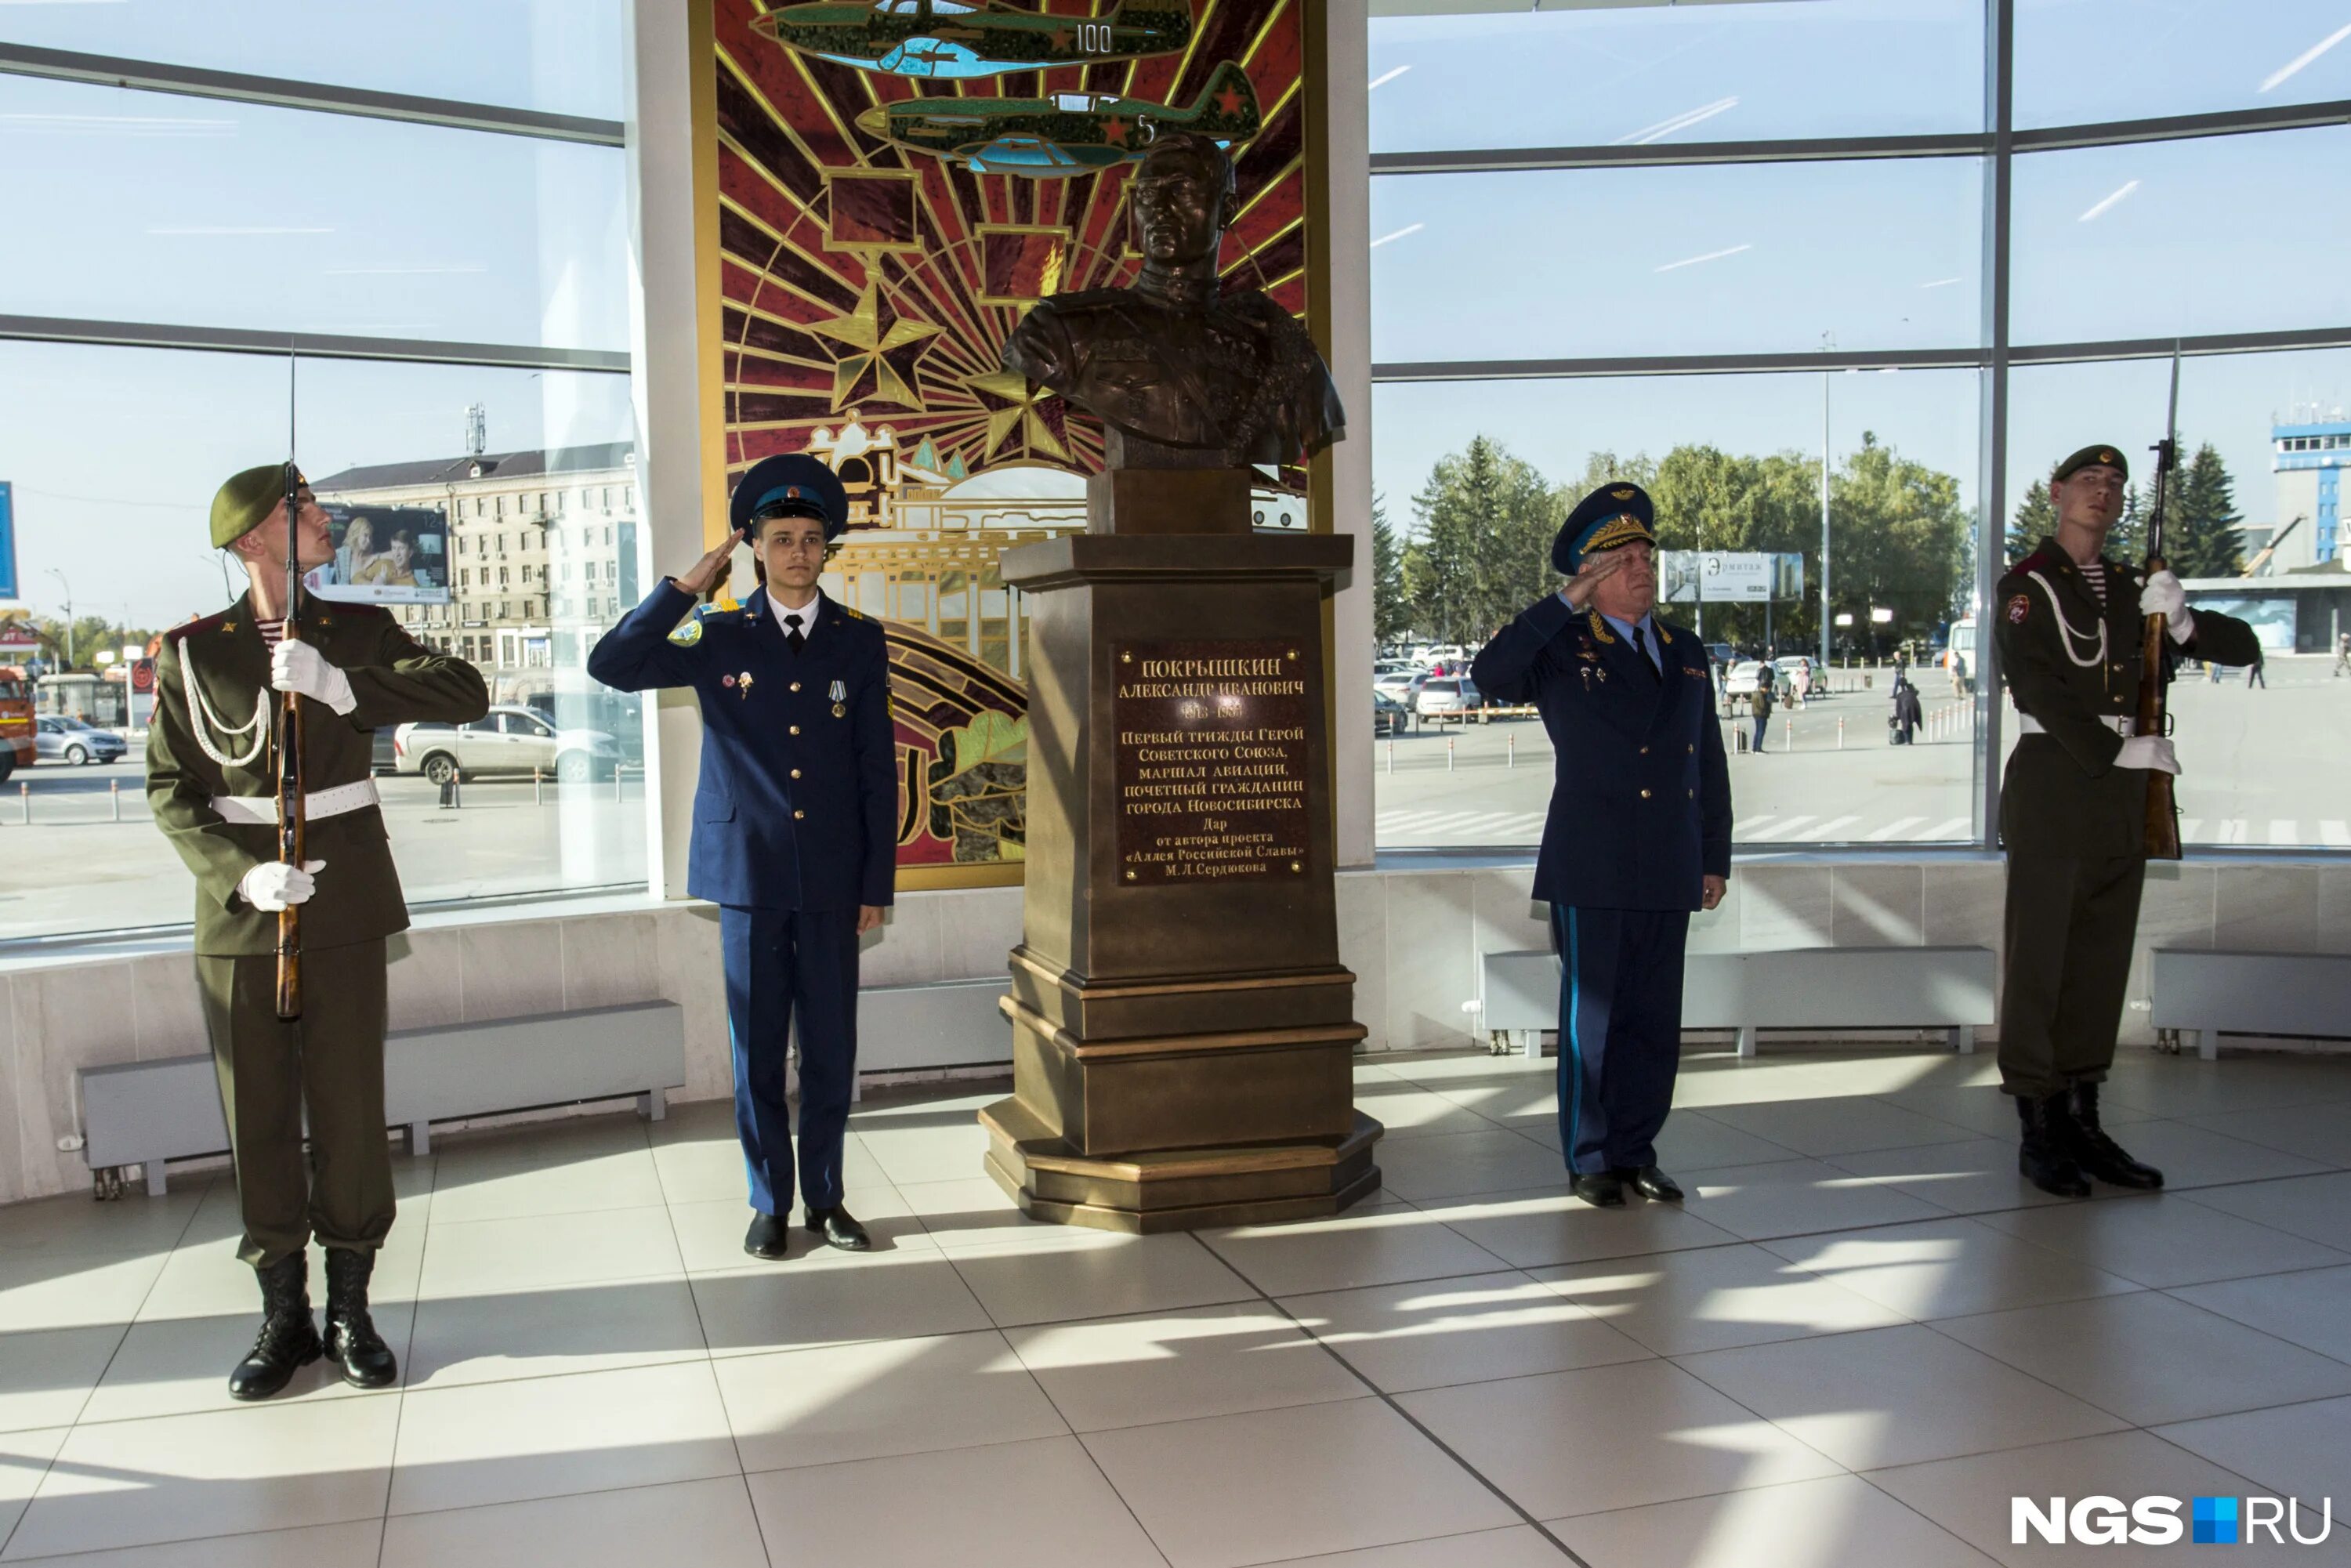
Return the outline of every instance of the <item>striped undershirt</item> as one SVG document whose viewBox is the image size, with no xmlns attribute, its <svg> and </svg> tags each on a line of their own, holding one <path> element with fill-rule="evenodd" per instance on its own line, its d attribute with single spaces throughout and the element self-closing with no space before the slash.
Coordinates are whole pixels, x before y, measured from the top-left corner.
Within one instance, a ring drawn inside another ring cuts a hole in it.
<svg viewBox="0 0 2351 1568">
<path fill-rule="evenodd" d="M 2079 565 L 2079 570 L 2102 605 L 2106 601 L 2106 582 L 2105 569 L 2102 559 Z"/>
<path fill-rule="evenodd" d="M 275 620 L 266 620 L 256 619 L 256 624 L 263 638 L 266 646 L 273 652 L 283 639 L 285 623 L 282 618 Z"/>
</svg>

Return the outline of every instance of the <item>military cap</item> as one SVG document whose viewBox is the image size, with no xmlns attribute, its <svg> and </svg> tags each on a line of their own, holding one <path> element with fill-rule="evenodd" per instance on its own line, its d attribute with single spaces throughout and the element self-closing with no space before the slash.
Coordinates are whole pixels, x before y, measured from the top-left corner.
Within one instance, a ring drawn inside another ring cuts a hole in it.
<svg viewBox="0 0 2351 1568">
<path fill-rule="evenodd" d="M 2059 482 L 2068 479 L 2082 468 L 2092 465 L 2103 465 L 2116 469 L 2126 482 L 2128 476 L 2128 466 L 2121 447 L 2095 444 L 2080 449 L 2064 459 L 2053 472 L 2053 479 Z"/>
<path fill-rule="evenodd" d="M 1563 575 L 1573 576 L 1586 556 L 1638 540 L 1656 545 L 1653 502 L 1643 488 L 1636 485 L 1621 481 L 1606 484 L 1590 493 L 1572 510 L 1555 539 L 1551 556 L 1554 568 Z"/>
<path fill-rule="evenodd" d="M 275 463 L 242 470 L 222 485 L 213 499 L 210 515 L 211 543 L 214 549 L 225 549 L 265 521 L 277 508 L 284 497 L 285 464 Z"/>
<path fill-rule="evenodd" d="M 848 518 L 846 492 L 837 476 L 819 459 L 804 453 L 774 455 L 755 464 L 737 483 L 730 502 L 730 522 L 735 530 L 748 532 L 756 520 L 763 517 L 803 516 L 821 519 L 828 543 L 844 532 Z"/>
</svg>

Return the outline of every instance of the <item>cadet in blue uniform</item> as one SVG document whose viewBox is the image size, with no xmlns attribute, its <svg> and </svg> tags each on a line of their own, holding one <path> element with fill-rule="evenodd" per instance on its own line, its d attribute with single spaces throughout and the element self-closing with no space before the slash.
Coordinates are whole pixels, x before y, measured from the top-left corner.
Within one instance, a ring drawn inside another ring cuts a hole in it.
<svg viewBox="0 0 2351 1568">
<path fill-rule="evenodd" d="M 1550 905 L 1562 970 L 1558 1092 L 1563 1146 L 1575 1196 L 1600 1207 L 1622 1206 L 1627 1185 L 1656 1200 L 1678 1201 L 1681 1190 L 1656 1165 L 1653 1143 L 1668 1113 L 1678 1061 L 1684 948 L 1689 912 L 1719 904 L 1729 874 L 1731 808 L 1708 657 L 1694 634 L 1656 619 L 1652 501 L 1637 485 L 1612 484 L 1592 492 L 1571 514 L 1553 545 L 1552 563 L 1570 581 L 1503 628 L 1474 660 L 1472 680 L 1489 699 L 1537 705 L 1553 746 L 1556 772 L 1532 892 Z"/>
<path fill-rule="evenodd" d="M 770 456 L 746 473 L 732 494 L 733 533 L 683 578 L 666 580 L 596 644 L 588 672 L 621 691 L 690 685 L 698 696 L 705 727 L 687 891 L 720 905 L 725 979 L 735 1066 L 737 1118 L 755 1212 L 745 1250 L 767 1260 L 785 1257 L 795 1172 L 784 1081 L 794 1018 L 800 1049 L 799 1187 L 809 1229 L 834 1247 L 864 1250 L 868 1233 L 843 1207 L 842 1155 L 853 1081 L 860 935 L 879 925 L 893 901 L 897 793 L 885 635 L 878 623 L 822 596 L 817 578 L 847 518 L 841 482 L 813 456 Z M 736 610 L 694 604 L 720 582 L 738 537 L 750 541 L 764 585 Z"/>
</svg>

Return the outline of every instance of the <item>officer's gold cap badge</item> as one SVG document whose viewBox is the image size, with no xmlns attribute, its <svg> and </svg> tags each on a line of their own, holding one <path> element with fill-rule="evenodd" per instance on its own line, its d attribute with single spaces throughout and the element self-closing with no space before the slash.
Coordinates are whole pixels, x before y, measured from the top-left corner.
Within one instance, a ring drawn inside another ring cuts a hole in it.
<svg viewBox="0 0 2351 1568">
<path fill-rule="evenodd" d="M 1601 524 L 1584 542 L 1581 549 L 1587 557 L 1635 540 L 1654 540 L 1654 537 L 1648 528 L 1632 515 L 1621 515 Z"/>
<path fill-rule="evenodd" d="M 1630 486 L 1614 488 L 1610 492 L 1612 498 L 1621 502 L 1629 501 L 1633 498 L 1635 493 L 1635 489 Z"/>
</svg>

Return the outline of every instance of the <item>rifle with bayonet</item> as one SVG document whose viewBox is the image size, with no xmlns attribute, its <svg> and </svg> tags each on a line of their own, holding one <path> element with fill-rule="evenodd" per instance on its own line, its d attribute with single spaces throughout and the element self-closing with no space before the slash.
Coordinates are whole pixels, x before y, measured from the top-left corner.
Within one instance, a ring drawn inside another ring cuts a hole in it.
<svg viewBox="0 0 2351 1568">
<path fill-rule="evenodd" d="M 277 789 L 278 810 L 277 859 L 299 870 L 304 869 L 306 828 L 298 695 L 291 690 L 280 694 L 277 725 Z M 290 903 L 277 913 L 276 1014 L 283 1021 L 301 1017 L 301 962 L 300 906 Z M 302 581 L 299 542 L 301 475 L 290 456 L 284 469 L 284 505 L 287 527 L 283 638 L 299 639 L 298 616 Z"/>
<path fill-rule="evenodd" d="M 2160 737 L 2169 733 L 2167 702 L 2170 646 L 2165 616 L 2147 615 L 2142 631 L 2142 668 L 2134 734 Z M 2146 570 L 2148 576 L 2168 569 L 2163 551 L 2168 492 L 2177 460 L 2176 427 L 2179 377 L 2179 355 L 2176 348 L 2172 364 L 2168 406 L 2164 438 L 2155 444 L 2156 466 L 2147 524 Z M 2158 769 L 2148 769 L 2144 829 L 2145 853 L 2148 859 L 2177 860 L 2181 858 L 2173 775 Z"/>
</svg>

